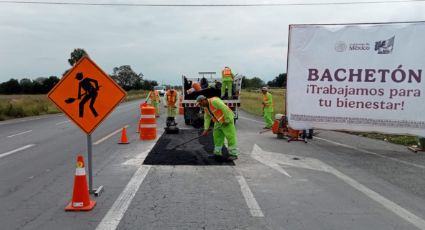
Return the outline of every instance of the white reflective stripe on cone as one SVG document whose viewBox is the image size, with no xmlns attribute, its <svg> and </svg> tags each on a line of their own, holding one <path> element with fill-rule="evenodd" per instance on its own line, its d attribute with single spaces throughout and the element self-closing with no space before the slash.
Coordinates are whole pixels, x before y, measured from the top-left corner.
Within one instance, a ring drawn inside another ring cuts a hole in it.
<svg viewBox="0 0 425 230">
<path fill-rule="evenodd" d="M 73 202 L 72 206 L 76 208 L 83 207 L 83 202 Z"/>
<path fill-rule="evenodd" d="M 85 170 L 84 168 L 76 168 L 76 170 L 75 175 L 78 176 L 82 176 L 86 175 Z"/>
<path fill-rule="evenodd" d="M 142 124 L 141 123 L 140 128 L 156 128 L 157 127 L 156 124 Z"/>
<path fill-rule="evenodd" d="M 156 118 L 156 116 L 154 115 L 141 115 L 141 118 Z"/>
</svg>

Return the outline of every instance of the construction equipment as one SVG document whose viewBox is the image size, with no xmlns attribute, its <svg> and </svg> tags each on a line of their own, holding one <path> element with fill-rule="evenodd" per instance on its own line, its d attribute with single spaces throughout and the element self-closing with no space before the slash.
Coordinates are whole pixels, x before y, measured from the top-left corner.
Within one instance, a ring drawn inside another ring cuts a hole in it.
<svg viewBox="0 0 425 230">
<path fill-rule="evenodd" d="M 192 125 L 196 128 L 202 127 L 203 123 L 203 111 L 197 104 L 196 100 L 197 96 L 202 95 L 208 98 L 215 97 L 221 97 L 221 78 L 215 78 L 216 72 L 199 72 L 199 77 L 194 77 L 190 78 L 182 75 L 182 90 L 183 88 L 182 96 L 183 98 L 182 103 L 184 119 L 186 125 Z M 227 95 L 223 101 L 235 114 L 235 123 L 238 118 L 238 112 L 240 105 L 240 99 L 239 97 L 241 89 L 242 81 L 242 77 L 236 74 L 236 75 L 233 81 L 233 90 L 232 95 Z M 186 92 L 192 87 L 192 82 L 201 82 L 202 79 L 205 79 L 210 87 L 204 88 L 202 90 L 191 93 Z"/>
<path fill-rule="evenodd" d="M 177 127 L 177 123 L 175 122 L 175 118 L 173 117 L 167 117 L 166 126 L 164 129 L 165 129 L 165 133 L 168 134 L 178 134 L 179 132 L 179 128 Z"/>
<path fill-rule="evenodd" d="M 288 142 L 295 141 L 302 141 L 306 143 L 307 143 L 306 136 L 302 131 L 293 129 L 288 126 L 287 116 L 280 114 L 276 114 L 274 123 L 272 127 L 273 134 L 277 134 L 277 138 L 282 139 L 287 139 Z"/>
</svg>

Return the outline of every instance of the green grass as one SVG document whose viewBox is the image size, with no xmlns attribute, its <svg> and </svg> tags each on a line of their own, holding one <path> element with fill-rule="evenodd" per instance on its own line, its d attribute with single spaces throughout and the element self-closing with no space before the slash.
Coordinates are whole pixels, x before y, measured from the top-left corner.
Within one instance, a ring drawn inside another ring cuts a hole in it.
<svg viewBox="0 0 425 230">
<path fill-rule="evenodd" d="M 129 101 L 141 99 L 145 99 L 149 93 L 149 91 L 145 90 L 130 90 L 132 91 L 128 91 L 127 94 L 128 94 L 125 100 L 125 101 Z"/>
<path fill-rule="evenodd" d="M 46 95 L 0 95 L 0 120 L 4 120 L 8 119 L 25 117 L 30 116 L 34 116 L 46 114 L 58 113 L 59 111 L 54 104 L 50 102 Z"/>
<path fill-rule="evenodd" d="M 260 116 L 262 116 L 262 107 L 263 95 L 261 91 L 255 90 L 242 90 L 241 93 L 240 97 L 241 103 L 241 109 L 249 113 L 254 114 Z M 284 102 L 285 94 L 285 89 L 280 88 L 282 89 L 271 89 L 270 92 L 273 96 L 274 110 L 275 115 L 277 113 L 285 114 Z"/>
<path fill-rule="evenodd" d="M 262 95 L 260 91 L 256 90 L 241 90 L 241 109 L 249 113 L 257 115 L 262 117 L 262 104 L 261 106 L 262 99 Z M 387 141 L 393 143 L 403 145 L 413 145 L 417 144 L 417 140 L 415 136 L 399 135 L 393 135 L 377 133 L 357 132 L 348 132 L 348 133 L 374 139 Z M 285 94 L 285 89 L 270 89 L 273 96 L 275 114 L 278 113 L 285 114 L 284 105 Z"/>
<path fill-rule="evenodd" d="M 382 140 L 397 144 L 409 146 L 410 145 L 416 145 L 417 143 L 417 139 L 415 136 L 399 135 L 394 135 L 377 133 L 371 132 L 373 133 L 361 132 L 349 132 L 349 133 L 361 136 L 379 140 Z"/>
<path fill-rule="evenodd" d="M 60 113 L 61 112 L 47 97 L 47 95 L 0 95 L 0 121 L 9 119 L 18 118 L 48 114 Z M 133 91 L 129 91 L 125 101 L 130 101 L 139 99 L 144 98 L 148 95 L 149 91 L 137 90 Z"/>
</svg>

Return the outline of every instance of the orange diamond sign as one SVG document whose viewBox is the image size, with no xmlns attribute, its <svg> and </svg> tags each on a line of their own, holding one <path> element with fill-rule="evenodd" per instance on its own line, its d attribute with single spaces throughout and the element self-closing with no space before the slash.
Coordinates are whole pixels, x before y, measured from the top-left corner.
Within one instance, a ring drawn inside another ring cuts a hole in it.
<svg viewBox="0 0 425 230">
<path fill-rule="evenodd" d="M 49 99 L 53 101 L 57 106 L 61 110 L 76 124 L 87 134 L 91 134 L 96 128 L 114 109 L 126 96 L 126 92 L 112 79 L 104 72 L 88 57 L 82 57 L 79 61 L 60 81 L 48 94 Z"/>
</svg>

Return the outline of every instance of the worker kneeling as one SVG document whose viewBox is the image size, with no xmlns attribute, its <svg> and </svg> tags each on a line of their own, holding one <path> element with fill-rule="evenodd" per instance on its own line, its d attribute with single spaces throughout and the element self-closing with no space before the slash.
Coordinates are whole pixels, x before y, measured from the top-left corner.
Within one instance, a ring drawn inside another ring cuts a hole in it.
<svg viewBox="0 0 425 230">
<path fill-rule="evenodd" d="M 232 110 L 219 98 L 215 97 L 208 99 L 205 96 L 201 95 L 196 98 L 198 103 L 204 110 L 204 130 L 202 134 L 204 136 L 208 135 L 208 130 L 210 126 L 211 120 L 214 122 L 213 134 L 214 146 L 214 153 L 215 157 L 222 157 L 222 150 L 224 143 L 225 138 L 227 139 L 228 143 L 229 160 L 234 160 L 238 158 L 237 145 L 237 139 L 236 130 L 234 122 L 234 114 Z"/>
</svg>

